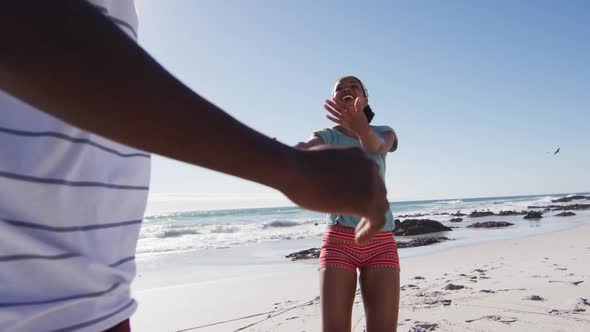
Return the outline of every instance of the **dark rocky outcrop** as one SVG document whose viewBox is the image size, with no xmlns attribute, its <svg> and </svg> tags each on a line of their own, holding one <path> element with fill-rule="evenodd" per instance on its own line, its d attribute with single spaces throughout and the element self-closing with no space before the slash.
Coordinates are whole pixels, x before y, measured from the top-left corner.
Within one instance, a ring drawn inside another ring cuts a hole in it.
<svg viewBox="0 0 590 332">
<path fill-rule="evenodd" d="M 562 212 L 556 215 L 557 216 L 563 217 L 570 216 L 575 216 L 576 214 L 572 212 L 568 211 L 564 211 L 566 212 Z"/>
<path fill-rule="evenodd" d="M 552 208 L 553 211 L 560 210 L 585 210 L 590 209 L 590 204 L 573 204 L 571 205 L 559 206 Z"/>
<path fill-rule="evenodd" d="M 462 211 L 458 211 L 455 213 L 451 214 L 452 216 L 457 217 L 462 217 L 467 215 L 461 212 Z"/>
<path fill-rule="evenodd" d="M 527 213 L 527 211 L 520 211 L 520 212 L 513 210 L 510 210 L 506 211 L 501 211 L 496 215 L 501 216 L 505 216 L 522 215 L 526 215 Z"/>
<path fill-rule="evenodd" d="M 572 195 L 574 196 L 570 196 L 552 200 L 552 203 L 560 203 L 569 202 L 575 200 L 590 200 L 590 196 L 578 195 Z"/>
<path fill-rule="evenodd" d="M 449 238 L 445 237 L 422 237 L 424 238 L 419 238 L 413 239 L 409 241 L 398 241 L 397 243 L 397 247 L 400 248 L 419 247 L 433 244 L 438 243 L 449 240 Z"/>
<path fill-rule="evenodd" d="M 583 210 L 590 209 L 590 204 L 573 204 L 569 205 L 559 205 L 539 206 L 529 206 L 526 208 L 533 209 L 549 209 L 554 211 L 565 210 Z"/>
<path fill-rule="evenodd" d="M 529 211 L 524 217 L 524 219 L 539 219 L 543 218 L 543 216 L 541 212 L 535 211 Z"/>
<path fill-rule="evenodd" d="M 514 225 L 514 224 L 508 222 L 498 221 L 489 221 L 487 222 L 480 222 L 472 224 L 467 226 L 469 228 L 491 228 L 506 227 Z"/>
<path fill-rule="evenodd" d="M 495 214 L 491 211 L 474 211 L 469 214 L 469 217 L 473 218 L 480 217 L 492 216 Z"/>
<path fill-rule="evenodd" d="M 394 232 L 395 236 L 404 236 L 417 235 L 437 232 L 446 231 L 451 231 L 452 229 L 448 227 L 437 221 L 428 219 L 407 219 L 402 222 L 398 224 L 396 224 L 396 228 Z"/>
<path fill-rule="evenodd" d="M 453 218 L 448 221 L 455 223 L 458 222 L 462 222 L 463 220 L 463 218 Z"/>
</svg>

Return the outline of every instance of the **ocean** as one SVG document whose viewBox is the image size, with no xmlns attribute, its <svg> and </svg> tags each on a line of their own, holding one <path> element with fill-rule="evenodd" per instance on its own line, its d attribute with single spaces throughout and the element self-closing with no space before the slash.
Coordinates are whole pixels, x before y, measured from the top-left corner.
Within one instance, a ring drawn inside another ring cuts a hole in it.
<svg viewBox="0 0 590 332">
<path fill-rule="evenodd" d="M 326 215 L 294 207 L 268 208 L 235 209 L 204 211 L 186 211 L 158 213 L 150 213 L 145 217 L 138 243 L 137 256 L 142 256 L 245 247 L 258 244 L 299 242 L 310 243 L 319 242 L 324 231 Z M 526 220 L 521 216 L 495 216 L 475 218 L 464 217 L 462 222 L 452 223 L 450 214 L 461 212 L 467 214 L 473 211 L 486 211 L 499 212 L 503 210 L 531 210 L 529 206 L 543 206 L 553 204 L 552 200 L 572 195 L 566 194 L 500 197 L 395 202 L 390 203 L 395 219 L 403 220 L 419 213 L 419 218 L 437 220 L 454 230 L 443 235 L 451 238 L 456 245 L 498 239 L 525 236 L 571 227 L 589 215 L 589 211 L 574 211 L 578 217 L 554 217 L 559 211 L 545 212 L 543 220 Z M 473 223 L 492 220 L 512 222 L 514 226 L 498 229 L 473 229 L 465 227 Z M 590 201 L 574 201 L 560 204 L 590 203 Z M 431 249 L 449 247 L 445 245 L 436 245 Z M 582 196 L 588 193 L 575 193 Z"/>
</svg>

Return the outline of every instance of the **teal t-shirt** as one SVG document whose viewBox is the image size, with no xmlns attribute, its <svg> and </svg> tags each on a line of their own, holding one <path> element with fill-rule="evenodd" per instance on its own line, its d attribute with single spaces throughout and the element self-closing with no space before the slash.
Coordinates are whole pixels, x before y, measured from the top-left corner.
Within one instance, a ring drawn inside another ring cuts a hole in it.
<svg viewBox="0 0 590 332">
<path fill-rule="evenodd" d="M 333 128 L 327 128 L 313 133 L 313 134 L 323 139 L 325 144 L 342 146 L 352 146 L 362 148 L 362 146 L 359 140 L 348 136 Z M 327 222 L 330 226 L 337 223 L 345 226 L 356 227 L 361 220 L 358 216 L 342 215 L 338 215 L 328 214 Z M 387 153 L 381 154 L 366 154 L 377 163 L 380 177 L 384 180 L 386 165 L 386 157 Z M 395 226 L 391 210 L 388 210 L 386 214 L 386 222 L 382 230 L 393 230 Z M 388 126 L 371 126 L 373 131 L 376 133 L 381 133 L 389 131 L 394 132 L 392 128 Z M 397 150 L 398 143 L 397 134 L 396 139 L 389 153 Z"/>
</svg>

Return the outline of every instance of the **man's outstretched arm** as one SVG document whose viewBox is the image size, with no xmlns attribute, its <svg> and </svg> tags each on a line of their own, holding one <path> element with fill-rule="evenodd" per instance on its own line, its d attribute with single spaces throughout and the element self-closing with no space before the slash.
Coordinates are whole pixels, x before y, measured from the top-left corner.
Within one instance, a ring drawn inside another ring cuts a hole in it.
<svg viewBox="0 0 590 332">
<path fill-rule="evenodd" d="M 294 156 L 292 150 L 246 127 L 189 89 L 171 75 L 96 9 L 84 1 L 33 1 L 23 0 L 4 6 L 0 23 L 0 88 L 31 104 L 72 124 L 125 144 L 180 160 L 276 187 L 279 166 L 288 168 Z"/>
<path fill-rule="evenodd" d="M 84 1 L 76 0 L 49 1 L 20 0 L 4 4 L 0 16 L 0 88 L 42 110 L 79 127 L 128 145 L 190 163 L 264 184 L 280 190 L 296 203 L 304 207 L 321 211 L 353 214 L 372 218 L 378 227 L 385 204 L 385 190 L 372 163 L 357 150 L 323 150 L 308 152 L 298 151 L 271 139 L 242 124 L 185 86 L 163 68 L 142 49 L 92 6 Z"/>
</svg>

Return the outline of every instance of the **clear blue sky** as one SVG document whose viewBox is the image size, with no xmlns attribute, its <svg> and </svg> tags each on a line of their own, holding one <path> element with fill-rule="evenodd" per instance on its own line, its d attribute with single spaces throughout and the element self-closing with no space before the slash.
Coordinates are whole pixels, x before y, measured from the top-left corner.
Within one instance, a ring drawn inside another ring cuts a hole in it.
<svg viewBox="0 0 590 332">
<path fill-rule="evenodd" d="M 590 190 L 590 1 L 300 1 L 136 0 L 140 16 L 139 42 L 162 64 L 189 86 L 249 126 L 290 145 L 308 138 L 311 132 L 332 125 L 324 116 L 323 100 L 329 97 L 334 79 L 351 73 L 361 78 L 368 87 L 376 124 L 386 124 L 395 128 L 400 139 L 399 150 L 388 157 L 387 183 L 391 200 L 401 200 L 580 192 Z M 248 195 L 273 192 L 251 183 L 156 156 L 153 160 L 152 191 L 158 193 L 173 192 Z M 556 156 L 549 154 L 559 147 L 562 152 Z"/>
</svg>

